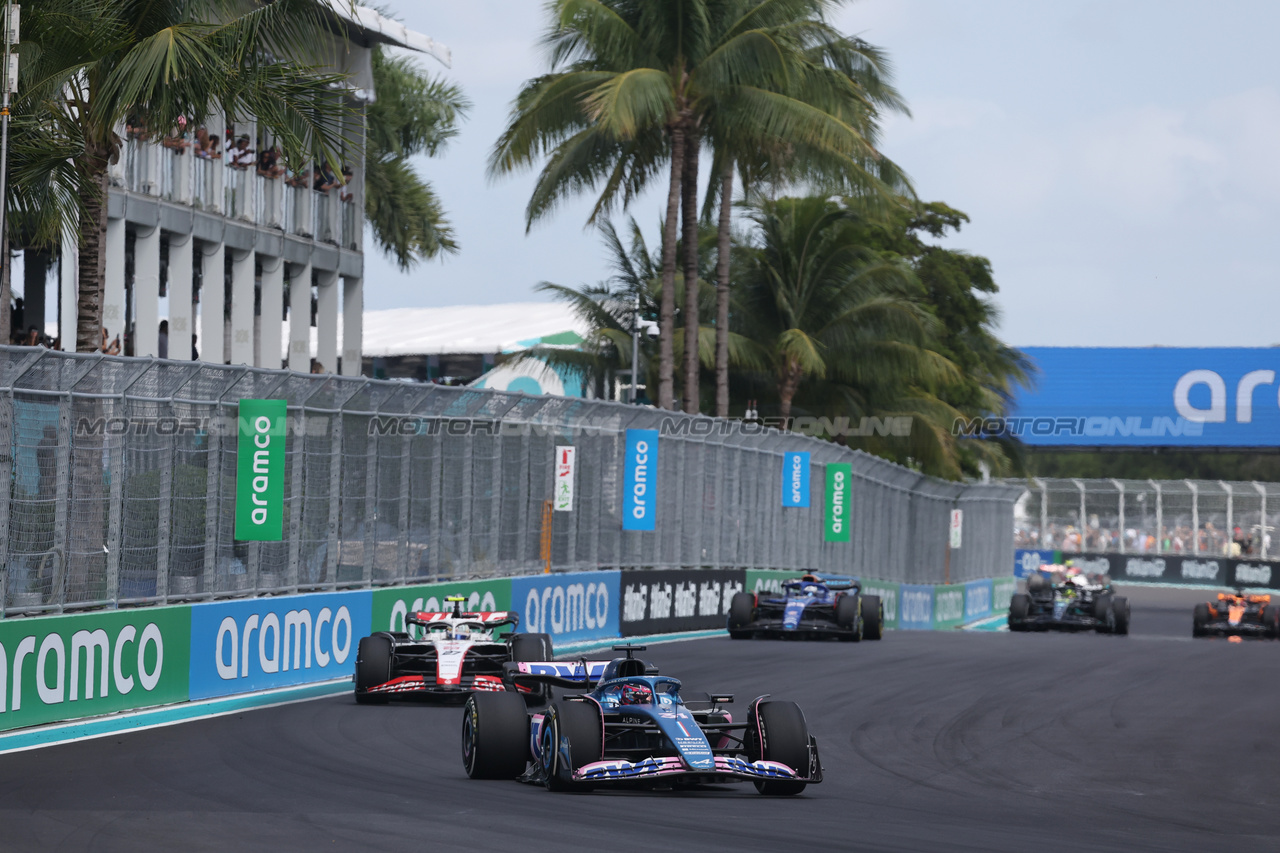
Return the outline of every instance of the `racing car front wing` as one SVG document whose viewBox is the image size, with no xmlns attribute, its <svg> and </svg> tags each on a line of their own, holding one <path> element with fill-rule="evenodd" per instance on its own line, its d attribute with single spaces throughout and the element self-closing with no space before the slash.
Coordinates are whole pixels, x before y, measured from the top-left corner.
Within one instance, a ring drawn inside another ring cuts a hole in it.
<svg viewBox="0 0 1280 853">
<path fill-rule="evenodd" d="M 742 780 L 752 781 L 783 780 L 803 781 L 813 784 L 822 782 L 822 769 L 815 739 L 810 738 L 809 767 L 803 772 L 778 762 L 762 760 L 750 761 L 737 757 L 721 755 L 715 757 L 715 769 L 690 769 L 679 757 L 673 756 L 647 758 L 637 762 L 616 759 L 593 762 L 578 769 L 573 773 L 573 781 L 593 783 L 640 781 L 661 778 L 665 779 L 677 777 L 708 783 Z"/>
</svg>

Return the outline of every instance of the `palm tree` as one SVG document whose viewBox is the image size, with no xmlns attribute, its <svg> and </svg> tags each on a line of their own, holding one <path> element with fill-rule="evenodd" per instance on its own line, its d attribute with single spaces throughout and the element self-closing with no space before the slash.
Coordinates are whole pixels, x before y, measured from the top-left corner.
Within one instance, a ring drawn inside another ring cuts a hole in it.
<svg viewBox="0 0 1280 853">
<path fill-rule="evenodd" d="M 498 141 L 490 161 L 491 174 L 503 174 L 547 158 L 526 212 L 530 224 L 569 195 L 604 184 L 591 220 L 620 202 L 624 207 L 669 163 L 668 191 L 663 236 L 659 405 L 669 409 L 674 404 L 674 346 L 676 249 L 681 199 L 686 198 L 684 273 L 697 269 L 696 240 L 689 239 L 697 195 L 682 186 L 697 179 L 694 164 L 707 120 L 717 104 L 733 104 L 719 124 L 729 132 L 786 140 L 850 159 L 868 148 L 857 129 L 833 115 L 782 95 L 789 75 L 800 70 L 802 43 L 792 39 L 783 25 L 811 18 L 834 4 L 834 0 L 678 0 L 664 3 L 636 3 L 631 0 L 553 0 L 553 25 L 544 40 L 551 53 L 551 72 L 527 82 L 515 101 L 509 125 Z M 698 376 L 696 354 L 685 353 L 685 407 L 696 412 Z M 697 303 L 685 301 L 686 330 L 699 328 Z"/>
<path fill-rule="evenodd" d="M 612 276 L 605 282 L 576 289 L 544 281 L 535 288 L 569 303 L 588 329 L 579 348 L 535 347 L 522 353 L 516 360 L 536 360 L 578 377 L 586 385 L 603 391 L 609 374 L 631 370 L 631 342 L 636 320 L 646 323 L 658 316 L 662 299 L 661 252 L 652 253 L 635 218 L 628 219 L 625 241 L 610 221 L 599 226 L 611 258 Z M 638 380 L 652 389 L 657 378 L 657 345 L 642 331 L 639 337 L 640 362 Z M 730 338 L 730 354 L 734 366 L 761 367 L 751 360 L 750 343 L 736 334 Z M 699 328 L 693 350 L 704 368 L 712 366 L 710 343 L 715 330 L 706 326 Z M 677 330 L 672 346 L 679 356 L 689 351 L 686 341 L 692 338 L 683 330 Z M 714 297 L 709 288 L 702 286 L 699 301 L 705 305 Z M 700 270 L 693 280 L 705 285 L 708 270 Z M 683 277 L 676 278 L 677 298 L 686 287 Z M 698 236 L 705 241 L 713 236 L 707 228 Z M 638 319 L 634 309 L 637 295 L 641 299 Z M 683 255 L 681 246 L 676 255 Z"/>
<path fill-rule="evenodd" d="M 730 318 L 730 265 L 732 254 L 731 213 L 736 170 L 741 173 L 744 195 L 749 198 L 760 184 L 777 184 L 807 179 L 827 190 L 891 198 L 914 193 L 904 174 L 877 150 L 880 114 L 887 112 L 909 114 L 904 101 L 892 85 L 888 60 L 882 50 L 860 39 L 839 34 L 820 15 L 793 23 L 788 33 L 803 46 L 803 72 L 792 76 L 784 95 L 837 116 L 865 139 L 866 148 L 851 155 L 805 144 L 803 139 L 754 138 L 739 127 L 721 127 L 719 120 L 710 122 L 709 139 L 714 155 L 703 215 L 708 222 L 718 200 L 716 289 L 716 416 L 728 417 L 729 389 L 727 346 Z M 732 104 L 725 104 L 725 112 L 732 112 Z"/>
<path fill-rule="evenodd" d="M 380 46 L 372 51 L 372 72 L 377 99 L 367 110 L 365 186 L 366 214 L 377 244 L 406 271 L 419 261 L 459 251 L 454 232 L 446 219 L 443 205 L 430 184 L 421 178 L 410 165 L 409 158 L 421 154 L 435 157 L 458 132 L 458 123 L 472 106 L 459 88 L 424 73 L 407 57 L 389 57 Z"/>
<path fill-rule="evenodd" d="M 824 382 L 841 386 L 853 401 L 885 403 L 887 395 L 956 376 L 955 365 L 928 349 L 930 316 L 909 298 L 914 280 L 910 267 L 896 260 L 885 261 L 854 238 L 858 214 L 824 198 L 811 197 L 762 202 L 750 214 L 760 233 L 740 280 L 737 308 L 748 336 L 769 365 L 780 417 L 791 418 L 794 402 L 805 383 Z"/>
<path fill-rule="evenodd" d="M 22 57 L 23 81 L 15 114 L 15 136 L 31 131 L 33 142 L 44 138 L 56 156 L 68 155 L 70 163 L 53 174 L 41 193 L 58 201 L 64 225 L 81 235 L 76 348 L 94 352 L 100 344 L 108 165 L 119 157 L 122 141 L 117 131 L 126 120 L 142 126 L 158 138 L 187 123 L 201 124 L 214 115 L 251 115 L 278 139 L 287 161 L 326 160 L 337 169 L 345 128 L 356 110 L 334 90 L 345 82 L 345 75 L 320 71 L 317 51 L 338 31 L 321 4 L 308 0 L 278 0 L 265 4 L 245 4 L 227 0 L 35 0 L 24 5 Z M 14 174 L 33 171 L 36 152 L 27 160 L 15 159 Z"/>
</svg>

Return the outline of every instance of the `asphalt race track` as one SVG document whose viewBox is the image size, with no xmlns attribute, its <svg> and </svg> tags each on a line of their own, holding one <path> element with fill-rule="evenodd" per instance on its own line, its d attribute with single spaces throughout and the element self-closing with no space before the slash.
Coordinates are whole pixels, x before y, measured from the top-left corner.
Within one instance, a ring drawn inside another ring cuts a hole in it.
<svg viewBox="0 0 1280 853">
<path fill-rule="evenodd" d="M 0 850 L 170 851 L 175 850 L 704 850 L 1280 850 L 1280 643 L 1190 639 L 1190 606 L 1207 592 L 1132 589 L 1133 635 L 891 632 L 883 642 L 861 644 L 710 640 L 655 646 L 645 655 L 692 690 L 733 691 L 739 713 L 753 695 L 766 692 L 799 701 L 822 748 L 826 781 L 797 798 L 763 798 L 748 784 L 682 794 L 626 792 L 563 795 L 511 782 L 471 782 L 463 772 L 459 752 L 460 708 L 407 705 L 362 708 L 343 696 L 0 757 Z"/>
</svg>

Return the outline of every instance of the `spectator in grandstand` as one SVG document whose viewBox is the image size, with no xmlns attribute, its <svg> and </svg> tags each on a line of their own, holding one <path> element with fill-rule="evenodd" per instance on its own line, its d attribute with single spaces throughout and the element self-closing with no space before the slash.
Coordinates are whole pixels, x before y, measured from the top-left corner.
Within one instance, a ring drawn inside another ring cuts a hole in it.
<svg viewBox="0 0 1280 853">
<path fill-rule="evenodd" d="M 280 162 L 280 152 L 277 146 L 273 145 L 260 152 L 257 169 L 257 174 L 270 179 L 280 178 L 284 173 L 284 169 Z"/>
<path fill-rule="evenodd" d="M 228 150 L 228 156 L 229 164 L 238 169 L 246 169 L 254 165 L 256 158 L 253 151 L 249 146 L 250 139 L 247 134 L 243 134 L 237 140 L 235 146 Z"/>
</svg>

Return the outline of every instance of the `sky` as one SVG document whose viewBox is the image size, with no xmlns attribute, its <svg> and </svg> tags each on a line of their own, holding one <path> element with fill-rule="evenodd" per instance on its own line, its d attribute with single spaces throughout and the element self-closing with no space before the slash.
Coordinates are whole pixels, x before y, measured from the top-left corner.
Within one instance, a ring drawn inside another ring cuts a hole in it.
<svg viewBox="0 0 1280 853">
<path fill-rule="evenodd" d="M 964 210 L 973 221 L 945 245 L 988 257 L 1000 287 L 1001 337 L 1012 345 L 1165 346 L 1280 346 L 1280 251 L 1280 56 L 1271 43 L 1280 26 L 1280 3 L 1149 0 L 1057 0 L 864 0 L 847 4 L 834 23 L 887 50 L 912 116 L 887 119 L 881 149 L 910 175 L 920 196 Z M 607 258 L 595 230 L 586 227 L 588 199 L 566 205 L 526 234 L 523 214 L 534 174 L 488 179 L 486 160 L 522 81 L 547 70 L 537 42 L 546 18 L 537 0 L 387 0 L 394 15 L 452 49 L 452 69 L 424 57 L 423 66 L 461 85 L 475 107 L 445 155 L 416 163 L 442 197 L 461 242 L 461 253 L 402 273 L 366 240 L 366 309 L 546 300 L 532 289 L 541 280 L 576 286 L 608 277 Z M 628 210 L 655 236 L 663 201 L 655 189 Z"/>
</svg>

